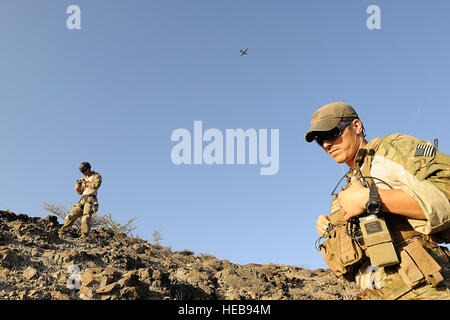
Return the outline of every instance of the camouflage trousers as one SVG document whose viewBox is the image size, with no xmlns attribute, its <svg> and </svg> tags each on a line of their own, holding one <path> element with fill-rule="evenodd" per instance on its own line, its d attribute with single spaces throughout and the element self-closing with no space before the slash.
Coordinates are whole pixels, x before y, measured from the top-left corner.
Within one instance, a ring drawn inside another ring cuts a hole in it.
<svg viewBox="0 0 450 320">
<path fill-rule="evenodd" d="M 366 289 L 359 298 L 365 300 L 450 300 L 450 263 L 447 249 L 436 245 L 433 249 L 426 249 L 432 257 L 441 266 L 440 273 L 443 279 L 437 286 L 433 286 L 429 281 L 424 281 L 416 286 L 412 286 L 406 283 L 399 273 L 397 267 L 385 267 L 381 276 L 381 289 Z"/>
<path fill-rule="evenodd" d="M 98 206 L 97 198 L 96 195 L 84 196 L 80 199 L 78 203 L 74 205 L 65 219 L 64 225 L 60 228 L 60 233 L 68 232 L 76 220 L 81 217 L 81 232 L 82 236 L 86 236 L 89 234 L 91 226 L 91 222 L 93 214 L 97 212 Z"/>
</svg>

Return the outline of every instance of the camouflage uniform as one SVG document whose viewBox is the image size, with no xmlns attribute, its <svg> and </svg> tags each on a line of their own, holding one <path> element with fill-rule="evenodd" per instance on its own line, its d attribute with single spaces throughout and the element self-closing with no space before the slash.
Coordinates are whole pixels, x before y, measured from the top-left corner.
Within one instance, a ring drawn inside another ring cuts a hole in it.
<svg viewBox="0 0 450 320">
<path fill-rule="evenodd" d="M 365 148 L 359 151 L 356 157 L 356 163 L 361 166 L 364 176 L 370 175 L 379 179 L 373 181 L 379 189 L 401 189 L 418 202 L 427 219 L 423 220 L 408 218 L 397 215 L 392 215 L 393 222 L 391 232 L 401 261 L 399 265 L 381 268 L 376 271 L 379 280 L 377 289 L 363 287 L 370 282 L 366 278 L 373 277 L 373 268 L 365 269 L 367 266 L 361 266 L 359 272 L 356 276 L 356 280 L 365 290 L 362 299 L 450 299 L 450 269 L 448 249 L 437 245 L 437 243 L 449 242 L 450 229 L 450 156 L 436 150 L 432 144 L 427 141 L 401 134 L 393 134 L 380 139 L 376 138 L 370 141 Z M 414 263 L 406 264 L 411 259 L 406 246 L 416 239 L 437 264 L 432 261 L 426 262 L 434 266 L 434 272 L 440 272 L 434 276 L 439 277 L 433 284 L 433 276 L 426 273 L 412 256 Z M 366 158 L 370 148 L 375 151 L 369 164 Z M 367 269 L 372 272 L 360 272 Z"/>
<path fill-rule="evenodd" d="M 75 204 L 71 210 L 66 218 L 63 226 L 60 230 L 60 234 L 68 231 L 78 218 L 82 218 L 81 232 L 82 236 L 88 236 L 91 226 L 91 221 L 93 214 L 98 211 L 97 191 L 102 183 L 102 178 L 100 174 L 93 171 L 89 177 L 84 177 L 77 181 L 77 184 L 80 180 L 82 187 L 80 191 L 82 192 L 76 191 L 82 195 L 82 196 L 78 203 Z M 85 186 L 86 182 L 90 182 L 93 184 L 93 188 L 89 188 Z"/>
<path fill-rule="evenodd" d="M 371 265 L 366 244 L 350 234 L 358 231 L 355 225 L 346 221 L 340 209 L 337 197 L 332 200 L 330 224 L 322 237 L 327 238 L 319 247 L 327 264 L 335 274 L 350 281 L 356 281 L 364 291 L 361 299 L 450 299 L 448 288 L 450 288 L 450 269 L 448 249 L 437 244 L 450 242 L 450 156 L 436 150 L 432 144 L 427 141 L 401 134 L 395 134 L 380 138 L 373 139 L 363 148 L 359 149 L 355 157 L 355 165 L 367 179 L 370 185 L 375 185 L 380 189 L 400 189 L 417 201 L 427 219 L 418 220 L 392 213 L 381 213 L 386 222 L 399 260 L 398 264 L 379 268 Z M 322 141 L 333 141 L 342 134 L 339 124 L 343 124 L 360 118 L 352 107 L 344 102 L 333 102 L 322 107 L 314 112 L 311 122 L 311 128 L 305 133 L 305 141 L 310 142 L 315 140 L 323 147 Z"/>
</svg>

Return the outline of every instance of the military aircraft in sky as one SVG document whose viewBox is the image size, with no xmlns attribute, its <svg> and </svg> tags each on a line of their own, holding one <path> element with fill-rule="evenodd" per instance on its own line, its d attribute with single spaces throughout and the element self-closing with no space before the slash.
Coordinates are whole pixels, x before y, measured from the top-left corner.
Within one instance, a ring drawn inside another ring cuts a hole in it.
<svg viewBox="0 0 450 320">
<path fill-rule="evenodd" d="M 244 49 L 246 50 L 241 50 L 243 49 L 240 50 L 241 54 L 241 56 L 246 55 L 247 55 L 247 52 L 248 48 Z"/>
</svg>

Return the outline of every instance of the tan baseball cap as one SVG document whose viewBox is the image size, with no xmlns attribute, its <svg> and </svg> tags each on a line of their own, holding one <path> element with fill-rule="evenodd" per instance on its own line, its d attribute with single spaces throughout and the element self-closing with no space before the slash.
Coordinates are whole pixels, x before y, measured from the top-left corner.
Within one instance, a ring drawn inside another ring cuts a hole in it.
<svg viewBox="0 0 450 320">
<path fill-rule="evenodd" d="M 323 106 L 316 111 L 313 115 L 311 122 L 311 128 L 305 133 L 305 138 L 307 142 L 311 142 L 315 139 L 318 132 L 324 132 L 329 131 L 336 127 L 339 123 L 346 120 L 355 119 L 359 119 L 358 115 L 354 109 L 348 104 L 344 102 L 334 102 Z"/>
</svg>

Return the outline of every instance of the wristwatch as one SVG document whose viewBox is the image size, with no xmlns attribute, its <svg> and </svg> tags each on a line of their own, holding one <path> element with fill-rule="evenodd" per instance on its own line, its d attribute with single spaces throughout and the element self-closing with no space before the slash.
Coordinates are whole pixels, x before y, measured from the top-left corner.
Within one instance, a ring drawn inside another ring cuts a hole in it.
<svg viewBox="0 0 450 320">
<path fill-rule="evenodd" d="M 372 214 L 378 214 L 381 210 L 381 201 L 378 192 L 378 188 L 375 186 L 371 186 L 373 187 L 370 187 L 369 195 L 369 199 L 366 204 L 366 209 L 367 213 Z"/>
</svg>

